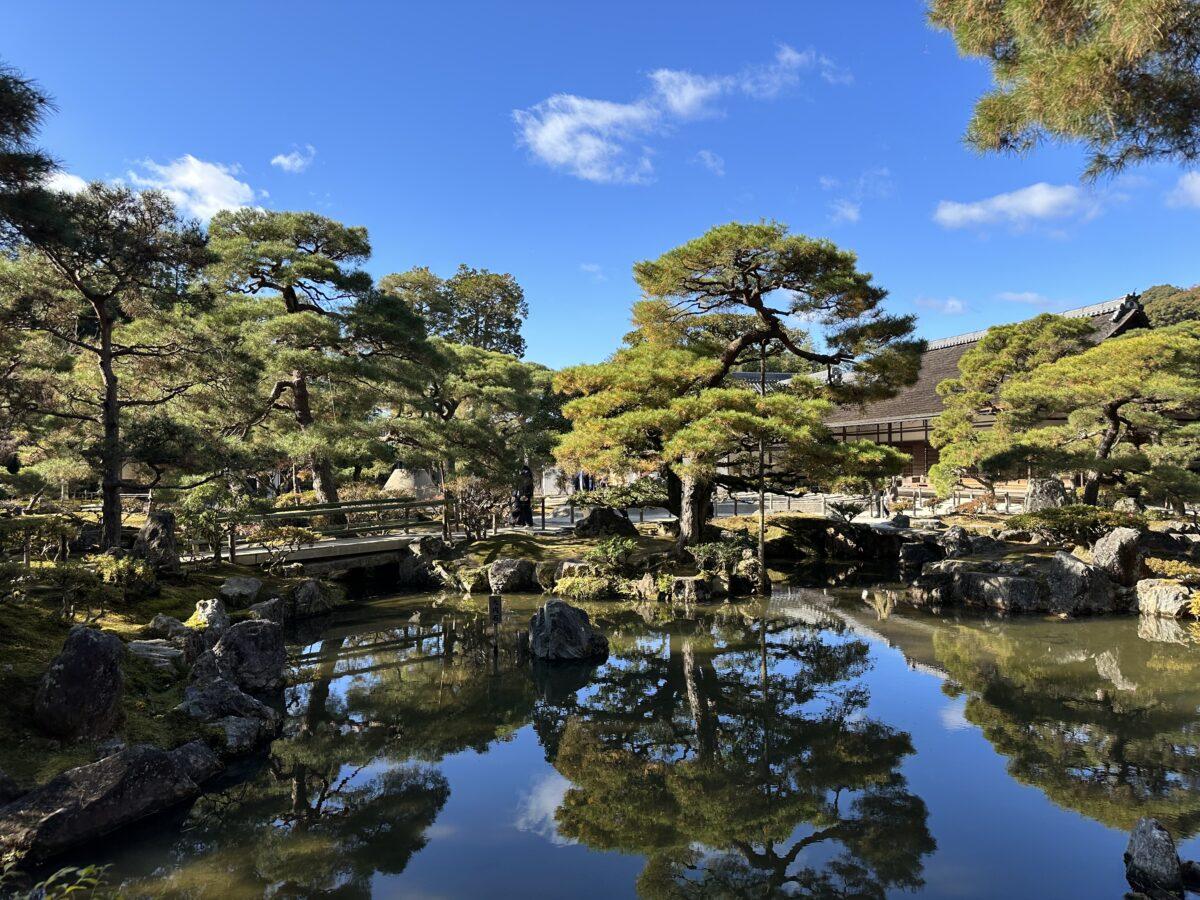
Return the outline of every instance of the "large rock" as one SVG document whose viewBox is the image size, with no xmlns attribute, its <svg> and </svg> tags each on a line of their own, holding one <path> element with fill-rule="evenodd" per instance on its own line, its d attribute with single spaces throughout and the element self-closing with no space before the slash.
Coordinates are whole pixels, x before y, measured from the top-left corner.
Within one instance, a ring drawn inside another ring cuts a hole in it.
<svg viewBox="0 0 1200 900">
<path fill-rule="evenodd" d="M 534 580 L 543 593 L 549 593 L 553 591 L 561 576 L 563 563 L 557 560 L 539 561 L 535 566 Z"/>
<path fill-rule="evenodd" d="M 181 571 L 181 563 L 176 538 L 176 522 L 174 513 L 167 509 L 157 509 L 152 511 L 136 537 L 133 548 L 133 555 L 137 558 L 144 559 L 151 563 L 156 571 L 163 574 L 175 574 Z"/>
<path fill-rule="evenodd" d="M 274 709 L 246 693 L 227 679 L 217 676 L 195 681 L 185 689 L 183 702 L 175 708 L 180 713 L 202 722 L 213 722 L 227 717 L 256 718 L 273 726 L 279 723 L 279 715 Z"/>
<path fill-rule="evenodd" d="M 177 619 L 158 613 L 152 620 L 147 630 L 152 637 L 167 640 L 173 646 L 183 651 L 185 664 L 190 665 L 209 647 L 202 633 L 185 625 Z"/>
<path fill-rule="evenodd" d="M 531 653 L 537 658 L 550 661 L 573 661 L 598 659 L 608 655 L 608 639 L 592 625 L 587 613 L 561 600 L 551 600 L 535 613 L 530 622 L 529 640 Z"/>
<path fill-rule="evenodd" d="M 1044 576 L 1048 598 L 1048 606 L 1051 611 L 1081 614 L 1118 611 L 1118 588 L 1103 572 L 1068 553 L 1057 551 L 1044 570 Z"/>
<path fill-rule="evenodd" d="M 421 550 L 419 545 L 415 544 L 400 550 L 396 573 L 396 587 L 410 590 L 433 589 L 441 586 L 442 582 L 436 572 L 438 560 L 435 555 L 428 555 Z"/>
<path fill-rule="evenodd" d="M 322 615 L 331 611 L 336 606 L 335 599 L 324 587 L 319 580 L 310 578 L 300 583 L 294 590 L 291 596 L 290 610 L 293 617 L 298 618 L 307 618 Z"/>
<path fill-rule="evenodd" d="M 286 607 L 283 600 L 277 596 L 250 606 L 248 612 L 251 619 L 263 620 L 282 625 L 286 620 Z"/>
<path fill-rule="evenodd" d="M 0 856 L 9 859 L 45 860 L 198 796 L 201 783 L 221 769 L 220 763 L 210 749 L 197 741 L 170 752 L 147 746 L 129 748 L 97 762 L 66 771 L 39 788 L 0 809 Z"/>
<path fill-rule="evenodd" d="M 51 663 L 39 684 L 34 703 L 34 717 L 39 727 L 50 734 L 67 739 L 104 737 L 112 732 L 120 720 L 123 679 L 121 664 L 124 647 L 119 637 L 77 624 L 72 628 L 59 655 Z"/>
<path fill-rule="evenodd" d="M 1061 507 L 1072 501 L 1062 481 L 1058 479 L 1042 478 L 1031 478 L 1029 484 L 1024 505 L 1024 512 L 1035 512 L 1043 509 Z"/>
<path fill-rule="evenodd" d="M 898 563 L 902 574 L 906 577 L 919 573 L 925 564 L 942 560 L 945 556 L 945 551 L 936 541 L 930 540 L 906 542 L 899 546 Z"/>
<path fill-rule="evenodd" d="M 286 659 L 282 630 L 278 624 L 263 620 L 248 620 L 234 625 L 224 634 L 211 651 L 218 673 L 245 691 L 262 694 L 273 692 L 282 687 L 284 680 L 283 672 Z"/>
<path fill-rule="evenodd" d="M 1096 541 L 1092 548 L 1093 564 L 1115 583 L 1130 587 L 1136 583 L 1141 573 L 1143 558 L 1140 543 L 1140 531 L 1131 528 L 1119 527 L 1111 531 Z"/>
<path fill-rule="evenodd" d="M 1160 643 L 1170 643 L 1184 645 L 1190 645 L 1192 641 L 1190 633 L 1182 624 L 1174 619 L 1150 615 L 1139 616 L 1137 631 L 1138 637 L 1143 640 Z"/>
<path fill-rule="evenodd" d="M 604 537 L 625 536 L 636 537 L 638 533 L 636 526 L 624 515 L 616 510 L 606 507 L 598 507 L 591 510 L 589 514 L 575 524 L 574 529 L 575 536 L 586 537 Z"/>
<path fill-rule="evenodd" d="M 186 669 L 188 662 L 186 651 L 182 648 L 165 639 L 159 639 L 130 641 L 126 647 L 130 655 L 144 661 L 153 667 L 162 670 L 172 672 L 181 672 Z"/>
<path fill-rule="evenodd" d="M 712 599 L 712 593 L 710 579 L 704 575 L 697 576 L 675 577 L 670 582 L 670 598 L 672 602 L 677 603 L 689 604 L 706 602 Z"/>
<path fill-rule="evenodd" d="M 1127 881 L 1133 889 L 1157 900 L 1184 897 L 1184 889 L 1181 865 L 1172 836 L 1157 820 L 1150 818 L 1140 818 L 1132 831 L 1124 856 Z"/>
<path fill-rule="evenodd" d="M 234 608 L 244 608 L 255 602 L 263 586 L 263 582 L 257 578 L 246 576 L 232 576 L 225 579 L 218 592 L 222 600 Z"/>
<path fill-rule="evenodd" d="M 1037 611 L 1041 605 L 1041 595 L 1038 583 L 1034 578 L 1016 575 L 996 574 L 980 572 L 965 572 L 960 575 L 957 590 L 968 605 L 982 605 L 1002 612 L 1015 614 Z"/>
<path fill-rule="evenodd" d="M 630 583 L 630 589 L 637 600 L 646 603 L 656 603 L 663 599 L 663 591 L 660 586 L 657 576 L 651 572 L 645 572 L 641 578 Z"/>
<path fill-rule="evenodd" d="M 212 598 L 197 602 L 193 615 L 189 621 L 195 627 L 204 631 L 210 636 L 222 634 L 230 625 L 230 619 L 223 602 L 217 598 Z"/>
<path fill-rule="evenodd" d="M 1175 618 L 1183 615 L 1190 611 L 1192 589 L 1175 579 L 1144 579 L 1137 582 L 1136 591 L 1138 612 L 1144 616 Z"/>
<path fill-rule="evenodd" d="M 495 594 L 517 593 L 533 591 L 538 589 L 535 579 L 535 566 L 531 560 L 505 558 L 494 561 L 488 568 L 488 580 L 491 592 Z"/>
</svg>

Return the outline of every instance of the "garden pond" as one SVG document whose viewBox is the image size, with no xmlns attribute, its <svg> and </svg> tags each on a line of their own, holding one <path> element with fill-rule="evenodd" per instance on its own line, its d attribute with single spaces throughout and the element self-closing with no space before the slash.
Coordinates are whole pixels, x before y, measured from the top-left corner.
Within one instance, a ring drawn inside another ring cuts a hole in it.
<svg viewBox="0 0 1200 900">
<path fill-rule="evenodd" d="M 487 601 L 410 596 L 364 600 L 292 637 L 286 728 L 267 759 L 233 770 L 187 811 L 122 832 L 74 863 L 104 863 L 122 896 L 305 897 L 620 897 L 737 896 L 1120 897 L 1126 889 L 1121 856 L 1137 817 L 1154 815 L 1176 834 L 1183 858 L 1200 855 L 1200 650 L 1185 625 L 1128 618 L 1004 620 L 919 614 L 895 607 L 886 587 L 816 587 L 779 585 L 770 601 L 678 609 L 607 602 L 586 607 L 610 640 L 610 656 L 600 665 L 548 666 L 527 657 L 523 632 L 542 597 L 507 597 L 501 626 L 489 621 Z"/>
</svg>

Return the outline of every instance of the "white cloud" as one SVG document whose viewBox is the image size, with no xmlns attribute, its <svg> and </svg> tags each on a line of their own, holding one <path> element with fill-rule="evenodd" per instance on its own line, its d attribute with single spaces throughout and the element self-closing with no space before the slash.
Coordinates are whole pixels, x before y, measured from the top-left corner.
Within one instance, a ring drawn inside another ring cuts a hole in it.
<svg viewBox="0 0 1200 900">
<path fill-rule="evenodd" d="M 712 151 L 705 149 L 701 149 L 695 156 L 695 161 L 702 165 L 714 174 L 718 176 L 724 176 L 725 172 L 725 161 L 721 156 Z"/>
<path fill-rule="evenodd" d="M 1187 172 L 1180 177 L 1175 187 L 1167 196 L 1168 205 L 1174 207 L 1200 207 L 1200 172 Z"/>
<path fill-rule="evenodd" d="M 606 280 L 603 268 L 599 263 L 581 263 L 580 270 L 592 276 L 597 281 L 602 281 Z"/>
<path fill-rule="evenodd" d="M 843 198 L 833 201 L 830 205 L 831 212 L 830 217 L 834 223 L 857 223 L 861 216 L 861 204 L 847 199 Z"/>
<path fill-rule="evenodd" d="M 828 83 L 834 85 L 847 86 L 854 83 L 854 76 L 849 70 L 838 65 L 831 59 L 823 55 L 819 58 L 820 74 L 821 78 Z"/>
<path fill-rule="evenodd" d="M 270 160 L 270 164 L 279 168 L 288 173 L 297 174 L 306 170 L 313 163 L 316 153 L 315 146 L 308 144 L 302 148 L 298 148 L 286 154 L 278 154 Z"/>
<path fill-rule="evenodd" d="M 43 183 L 46 188 L 53 191 L 73 194 L 78 193 L 87 187 L 88 182 L 81 177 L 67 172 L 58 171 L 46 178 Z"/>
<path fill-rule="evenodd" d="M 830 176 L 820 176 L 818 182 L 822 190 L 833 190 L 839 187 L 841 183 L 840 179 Z"/>
<path fill-rule="evenodd" d="M 663 68 L 649 73 L 650 88 L 645 95 L 630 102 L 618 102 L 558 93 L 526 109 L 514 110 L 513 117 L 518 129 L 518 139 L 540 162 L 582 179 L 600 183 L 638 184 L 650 181 L 653 175 L 652 150 L 644 141 L 667 130 L 672 124 L 721 113 L 715 102 L 722 97 L 740 95 L 761 100 L 771 99 L 799 81 L 801 71 L 817 67 L 824 74 L 827 60 L 811 51 L 800 52 L 786 45 L 780 45 L 771 63 L 746 68 L 734 75 L 716 76 Z"/>
<path fill-rule="evenodd" d="M 973 202 L 964 202 L 944 200 L 939 203 L 934 215 L 935 221 L 948 229 L 1001 223 L 1018 226 L 1058 219 L 1076 218 L 1086 220 L 1098 214 L 1101 208 L 1100 200 L 1074 185 L 1055 185 L 1042 182 Z"/>
<path fill-rule="evenodd" d="M 206 222 L 219 210 L 240 208 L 250 205 L 258 195 L 251 186 L 235 177 L 240 173 L 240 167 L 204 161 L 188 154 L 169 163 L 160 164 L 148 159 L 139 163 L 144 172 L 128 172 L 128 179 L 137 187 L 162 191 L 182 210 Z"/>
<path fill-rule="evenodd" d="M 1030 291 L 1017 292 L 1005 291 L 997 294 L 997 299 L 1007 302 L 1019 303 L 1031 305 L 1050 305 L 1053 301 L 1041 294 Z"/>
<path fill-rule="evenodd" d="M 556 812 L 572 784 L 556 771 L 535 779 L 530 788 L 522 797 L 519 803 L 514 824 L 518 830 L 535 834 L 558 846 L 570 845 L 576 842 L 559 834 L 557 827 Z"/>
<path fill-rule="evenodd" d="M 952 297 L 941 299 L 920 297 L 915 300 L 915 305 L 921 308 L 930 310 L 949 315 L 957 315 L 966 311 L 966 304 L 958 298 Z"/>
</svg>

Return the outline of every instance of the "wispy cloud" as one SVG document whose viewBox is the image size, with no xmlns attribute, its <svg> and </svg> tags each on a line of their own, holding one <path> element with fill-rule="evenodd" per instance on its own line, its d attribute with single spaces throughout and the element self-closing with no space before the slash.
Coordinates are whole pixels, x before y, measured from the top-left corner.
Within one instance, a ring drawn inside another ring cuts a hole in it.
<svg viewBox="0 0 1200 900">
<path fill-rule="evenodd" d="M 1173 207 L 1193 207 L 1200 208 L 1200 172 L 1189 172 L 1180 176 L 1174 188 L 1167 196 L 1167 204 Z"/>
<path fill-rule="evenodd" d="M 959 228 L 1004 224 L 1018 227 L 1059 220 L 1089 220 L 1102 211 L 1101 199 L 1075 185 L 1056 185 L 1040 182 L 1011 192 L 999 194 L 976 201 L 966 202 L 944 200 L 938 203 L 933 220 L 946 228 Z"/>
<path fill-rule="evenodd" d="M 802 71 L 815 69 L 823 75 L 833 63 L 811 50 L 802 52 L 782 44 L 768 64 L 750 66 L 733 75 L 707 75 L 684 70 L 660 69 L 650 72 L 648 93 L 628 103 L 582 97 L 567 93 L 558 93 L 528 108 L 513 111 L 519 140 L 540 162 L 584 180 L 600 183 L 637 184 L 653 180 L 653 149 L 646 142 L 675 124 L 722 113 L 716 101 L 733 95 L 768 101 L 799 82 Z"/>
<path fill-rule="evenodd" d="M 297 148 L 287 153 L 277 154 L 270 160 L 270 164 L 288 173 L 295 174 L 301 173 L 310 167 L 316 156 L 316 150 L 313 145 L 308 144 L 301 148 Z"/>
<path fill-rule="evenodd" d="M 1021 291 L 1019 292 L 1009 291 L 1000 292 L 996 295 L 997 299 L 1006 302 L 1017 303 L 1040 306 L 1047 306 L 1053 303 L 1051 299 L 1039 293 L 1030 291 Z"/>
<path fill-rule="evenodd" d="M 720 177 L 725 175 L 725 161 L 721 156 L 712 151 L 705 149 L 700 149 L 694 158 L 696 162 L 702 165 L 714 174 Z"/>
<path fill-rule="evenodd" d="M 236 178 L 242 172 L 239 166 L 203 161 L 189 154 L 165 164 L 160 164 L 148 159 L 140 162 L 141 172 L 128 172 L 129 181 L 136 187 L 161 190 L 183 211 L 206 221 L 221 209 L 235 209 L 251 205 L 258 196 L 265 196 L 265 192 L 257 192 L 248 184 Z"/>
<path fill-rule="evenodd" d="M 549 774 L 536 777 L 527 791 L 522 794 L 517 807 L 514 825 L 518 830 L 537 835 L 555 845 L 566 846 L 576 842 L 558 833 L 556 813 L 572 783 L 558 773 L 553 771 Z"/>
<path fill-rule="evenodd" d="M 830 217 L 833 222 L 838 224 L 847 223 L 851 224 L 859 222 L 861 215 L 861 203 L 842 198 L 833 201 L 830 205 Z"/>
<path fill-rule="evenodd" d="M 594 280 L 598 282 L 606 280 L 606 276 L 601 265 L 597 263 L 581 263 L 579 269 L 592 276 Z"/>
<path fill-rule="evenodd" d="M 819 176 L 818 183 L 822 190 L 829 192 L 838 192 L 842 195 L 834 199 L 829 205 L 831 221 L 836 224 L 853 224 L 860 220 L 863 206 L 865 201 L 889 196 L 893 190 L 889 169 L 885 167 L 876 167 L 863 171 L 858 177 L 847 180 L 827 175 Z"/>
<path fill-rule="evenodd" d="M 925 297 L 920 297 L 915 300 L 915 305 L 920 308 L 938 312 L 943 314 L 954 315 L 965 313 L 967 306 L 963 301 L 955 297 L 949 297 L 944 299 Z"/>
</svg>

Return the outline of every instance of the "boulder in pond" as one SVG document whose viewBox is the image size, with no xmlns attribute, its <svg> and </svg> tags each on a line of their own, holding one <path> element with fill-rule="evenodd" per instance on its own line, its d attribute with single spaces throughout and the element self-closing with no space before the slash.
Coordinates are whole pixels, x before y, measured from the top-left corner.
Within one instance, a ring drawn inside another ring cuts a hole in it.
<svg viewBox="0 0 1200 900">
<path fill-rule="evenodd" d="M 198 796 L 201 784 L 222 768 L 214 753 L 198 741 L 170 751 L 147 746 L 129 748 L 92 764 L 71 769 L 0 809 L 0 858 L 43 861 Z"/>
<path fill-rule="evenodd" d="M 663 599 L 663 593 L 656 575 L 651 572 L 645 572 L 641 578 L 629 583 L 630 589 L 633 595 L 638 601 L 646 603 L 657 603 Z"/>
<path fill-rule="evenodd" d="M 493 594 L 503 594 L 527 592 L 536 590 L 534 562 L 526 559 L 503 558 L 492 562 L 487 571 L 490 589 Z"/>
<path fill-rule="evenodd" d="M 225 579 L 218 591 L 220 598 L 231 607 L 239 609 L 255 603 L 264 583 L 260 579 L 248 576 L 232 576 Z"/>
<path fill-rule="evenodd" d="M 278 730 L 273 724 L 257 717 L 243 717 L 229 716 L 219 720 L 216 724 L 223 730 L 226 755 L 233 756 L 250 753 L 273 739 Z"/>
<path fill-rule="evenodd" d="M 670 584 L 670 598 L 672 602 L 687 604 L 708 602 L 713 597 L 709 578 L 703 575 L 695 576 L 673 577 Z"/>
<path fill-rule="evenodd" d="M 1067 505 L 1071 500 L 1066 487 L 1061 480 L 1052 478 L 1030 478 L 1024 505 L 1024 512 L 1034 512 L 1049 508 L 1055 508 Z"/>
<path fill-rule="evenodd" d="M 1047 596 L 1047 605 L 1050 611 L 1074 614 L 1085 614 L 1121 611 L 1128 603 L 1120 600 L 1118 588 L 1101 570 L 1063 551 L 1058 551 L 1048 562 L 1043 571 Z"/>
<path fill-rule="evenodd" d="M 1192 589 L 1180 581 L 1173 579 L 1144 579 L 1137 582 L 1136 591 L 1138 612 L 1144 616 L 1176 618 L 1185 614 L 1190 610 L 1192 594 Z"/>
<path fill-rule="evenodd" d="M 257 719 L 275 728 L 279 722 L 279 714 L 272 708 L 246 693 L 225 678 L 217 676 L 195 681 L 185 689 L 183 702 L 176 707 L 177 711 L 200 722 L 212 722 L 229 717 Z"/>
<path fill-rule="evenodd" d="M 1184 889 L 1181 865 L 1172 836 L 1158 821 L 1152 818 L 1140 818 L 1132 831 L 1124 856 L 1127 881 L 1133 889 L 1157 900 L 1184 897 Z"/>
<path fill-rule="evenodd" d="M 574 526 L 575 535 L 581 537 L 608 537 L 623 536 L 636 537 L 638 533 L 636 526 L 623 513 L 608 507 L 596 507 Z"/>
<path fill-rule="evenodd" d="M 149 515 L 138 533 L 133 546 L 133 557 L 147 560 L 159 574 L 178 574 L 182 569 L 176 538 L 176 521 L 174 513 L 167 509 L 155 509 Z"/>
<path fill-rule="evenodd" d="M 1141 536 L 1138 530 L 1119 526 L 1096 541 L 1092 548 L 1092 556 L 1093 564 L 1115 583 L 1131 588 L 1137 582 L 1142 570 L 1143 556 L 1140 544 Z"/>
<path fill-rule="evenodd" d="M 586 612 L 563 601 L 555 599 L 548 602 L 534 614 L 530 621 L 529 639 L 531 652 L 536 658 L 551 661 L 579 661 L 600 659 L 608 654 L 608 639 L 592 625 Z"/>
<path fill-rule="evenodd" d="M 283 672 L 286 659 L 282 630 L 278 624 L 263 620 L 242 621 L 228 629 L 211 651 L 220 674 L 247 692 L 263 694 L 278 690 L 284 684 Z"/>
<path fill-rule="evenodd" d="M 1186 646 L 1192 643 L 1191 635 L 1184 625 L 1174 619 L 1150 615 L 1143 615 L 1138 618 L 1137 634 L 1140 639 L 1152 642 L 1177 644 Z"/>
<path fill-rule="evenodd" d="M 77 624 L 70 631 L 62 649 L 41 679 L 34 701 L 34 715 L 36 723 L 45 732 L 64 739 L 97 738 L 109 735 L 119 723 L 124 680 L 121 665 L 125 647 L 117 636 Z"/>
<path fill-rule="evenodd" d="M 309 578 L 300 583 L 292 593 L 290 606 L 292 615 L 296 618 L 307 618 L 322 615 L 331 611 L 336 605 L 335 598 L 326 590 L 319 580 L 313 578 Z"/>
<path fill-rule="evenodd" d="M 547 560 L 536 563 L 535 567 L 534 580 L 543 593 L 549 593 L 553 591 L 562 573 L 563 562 L 556 560 Z"/>
</svg>

